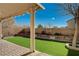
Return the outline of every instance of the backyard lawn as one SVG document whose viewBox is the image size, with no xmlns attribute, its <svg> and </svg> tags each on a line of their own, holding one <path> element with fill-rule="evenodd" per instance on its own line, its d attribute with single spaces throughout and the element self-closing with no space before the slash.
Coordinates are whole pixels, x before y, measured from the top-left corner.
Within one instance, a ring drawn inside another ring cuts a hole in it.
<svg viewBox="0 0 79 59">
<path fill-rule="evenodd" d="M 69 51 L 68 49 L 65 48 L 65 43 L 62 43 L 63 42 L 47 41 L 47 40 L 39 40 L 39 39 L 36 39 L 36 50 L 49 54 L 49 55 L 54 55 L 54 56 L 66 56 L 66 55 L 73 55 L 73 54 L 76 55 L 76 54 L 79 55 L 79 53 L 76 53 L 77 52 Z M 23 46 L 23 47 L 26 47 L 29 48 L 30 47 L 30 43 L 29 42 L 30 41 L 29 38 L 25 38 L 25 37 L 19 37 L 19 36 L 16 36 L 16 37 L 9 37 L 9 38 L 6 38 L 6 40 L 14 43 Z M 74 53 L 75 53 L 75 54 Z"/>
</svg>

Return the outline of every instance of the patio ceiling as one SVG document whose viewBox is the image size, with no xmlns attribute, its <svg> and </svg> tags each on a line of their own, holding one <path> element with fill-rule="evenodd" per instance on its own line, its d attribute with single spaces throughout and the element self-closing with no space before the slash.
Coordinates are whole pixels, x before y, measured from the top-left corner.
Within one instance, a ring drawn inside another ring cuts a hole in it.
<svg viewBox="0 0 79 59">
<path fill-rule="evenodd" d="M 0 3 L 0 21 L 7 18 L 14 16 L 23 14 L 25 12 L 30 12 L 31 14 L 30 9 L 38 10 L 39 9 L 44 9 L 44 8 L 41 4 L 33 3 Z"/>
</svg>

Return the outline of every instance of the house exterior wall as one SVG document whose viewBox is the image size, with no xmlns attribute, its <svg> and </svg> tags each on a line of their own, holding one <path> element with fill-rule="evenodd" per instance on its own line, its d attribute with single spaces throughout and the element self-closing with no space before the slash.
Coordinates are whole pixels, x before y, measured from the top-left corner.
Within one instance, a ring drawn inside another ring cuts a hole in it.
<svg viewBox="0 0 79 59">
<path fill-rule="evenodd" d="M 73 19 L 71 19 L 67 21 L 67 28 L 72 29 L 76 28 L 75 27 L 75 20 Z"/>
</svg>

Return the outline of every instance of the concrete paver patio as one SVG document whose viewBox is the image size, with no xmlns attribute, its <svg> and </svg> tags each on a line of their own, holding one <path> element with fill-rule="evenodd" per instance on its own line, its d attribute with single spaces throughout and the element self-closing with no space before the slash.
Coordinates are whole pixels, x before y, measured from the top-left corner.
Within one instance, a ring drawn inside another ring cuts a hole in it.
<svg viewBox="0 0 79 59">
<path fill-rule="evenodd" d="M 0 43 L 0 56 L 18 56 L 29 53 L 30 51 L 30 49 L 17 45 L 13 43 L 9 42 L 5 40 L 2 40 L 1 38 Z"/>
</svg>

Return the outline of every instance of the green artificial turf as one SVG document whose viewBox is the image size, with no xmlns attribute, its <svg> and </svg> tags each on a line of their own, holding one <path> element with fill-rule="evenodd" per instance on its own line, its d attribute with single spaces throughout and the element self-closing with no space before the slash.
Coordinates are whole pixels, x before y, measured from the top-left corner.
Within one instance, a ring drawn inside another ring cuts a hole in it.
<svg viewBox="0 0 79 59">
<path fill-rule="evenodd" d="M 67 55 L 76 55 L 74 54 L 75 52 L 72 51 L 71 53 L 67 48 L 65 48 L 65 43 L 62 43 L 62 42 L 47 41 L 47 40 L 38 40 L 38 39 L 36 39 L 36 50 L 46 53 L 50 55 L 53 55 L 53 56 L 67 56 Z M 30 47 L 30 41 L 29 38 L 25 38 L 25 37 L 18 37 L 18 36 L 17 37 L 10 37 L 10 38 L 6 38 L 6 40 L 11 42 L 23 46 L 23 47 L 26 47 L 29 48 Z M 78 53 L 77 55 L 79 55 Z M 67 54 L 70 53 L 70 54 Z M 73 53 L 73 54 L 72 54 Z"/>
</svg>

